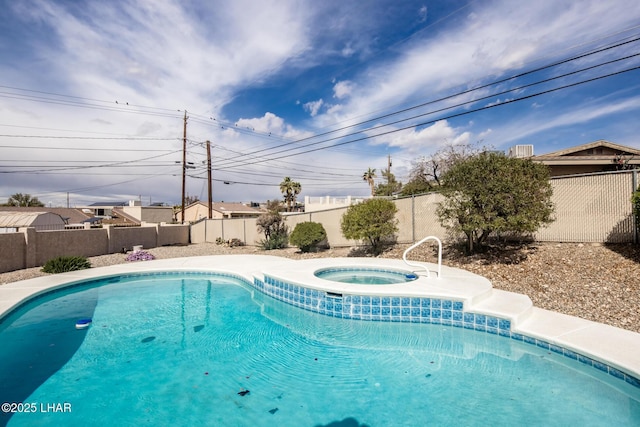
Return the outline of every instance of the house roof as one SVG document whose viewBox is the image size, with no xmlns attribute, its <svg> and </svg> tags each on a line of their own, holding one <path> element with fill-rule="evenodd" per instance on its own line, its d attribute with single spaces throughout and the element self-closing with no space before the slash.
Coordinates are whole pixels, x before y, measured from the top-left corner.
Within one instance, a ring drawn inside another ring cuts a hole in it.
<svg viewBox="0 0 640 427">
<path fill-rule="evenodd" d="M 93 215 L 84 214 L 81 210 L 73 208 L 58 208 L 36 207 L 26 207 L 4 206 L 0 206 L 0 212 L 21 212 L 25 213 L 40 212 L 48 212 L 56 214 L 63 218 L 67 224 L 78 224 L 82 222 Z"/>
<path fill-rule="evenodd" d="M 127 206 L 129 202 L 117 201 L 109 201 L 105 202 L 97 202 L 90 205 L 88 206 L 93 207 L 108 207 L 123 206 Z"/>
<path fill-rule="evenodd" d="M 122 207 L 118 207 L 111 212 L 115 216 L 110 220 L 104 222 L 109 223 L 134 223 L 139 224 L 141 220 L 125 212 Z"/>
<path fill-rule="evenodd" d="M 534 159 L 539 160 L 557 158 L 564 157 L 562 158 L 571 157 L 601 157 L 609 159 L 613 156 L 611 155 L 589 155 L 579 156 L 580 152 L 581 152 L 596 148 L 608 148 L 616 152 L 621 155 L 632 156 L 640 156 L 640 149 L 637 149 L 603 140 L 598 140 L 593 142 L 576 146 L 553 152 L 541 155 L 534 156 Z"/>
<path fill-rule="evenodd" d="M 262 213 L 262 211 L 245 205 L 241 203 L 233 202 L 212 202 L 212 209 L 218 212 L 225 214 L 235 213 L 236 214 L 240 213 L 247 214 L 258 214 Z M 185 210 L 198 205 L 208 208 L 208 203 L 197 201 L 185 207 Z"/>
<path fill-rule="evenodd" d="M 88 223 L 92 224 L 100 222 L 104 219 L 102 218 L 97 217 L 93 217 L 92 218 L 88 218 L 82 222 L 84 223 Z"/>
<path fill-rule="evenodd" d="M 212 203 L 212 209 L 224 213 L 230 213 L 228 212 L 237 213 L 253 213 L 258 214 L 262 212 L 254 208 L 245 205 L 241 203 L 229 203 L 221 202 L 219 203 Z"/>
<path fill-rule="evenodd" d="M 0 227 L 9 227 L 14 228 L 31 226 L 35 222 L 42 216 L 53 216 L 49 218 L 59 222 L 59 224 L 63 224 L 64 222 L 60 216 L 51 212 L 39 211 L 22 212 L 16 211 L 0 211 Z"/>
</svg>

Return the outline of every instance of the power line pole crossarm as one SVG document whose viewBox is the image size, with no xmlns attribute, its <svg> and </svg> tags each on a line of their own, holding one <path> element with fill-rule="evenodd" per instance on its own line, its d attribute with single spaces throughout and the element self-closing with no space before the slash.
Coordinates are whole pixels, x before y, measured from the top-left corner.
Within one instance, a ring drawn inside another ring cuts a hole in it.
<svg viewBox="0 0 640 427">
<path fill-rule="evenodd" d="M 208 218 L 212 220 L 212 205 L 213 201 L 212 196 L 212 173 L 211 150 L 211 144 L 209 140 L 206 141 L 207 155 L 207 159 L 208 181 Z"/>
<path fill-rule="evenodd" d="M 185 110 L 183 122 L 183 151 L 182 174 L 182 186 L 181 209 L 181 223 L 184 223 L 185 211 L 185 205 L 186 183 L 186 156 L 187 134 L 187 111 Z"/>
</svg>

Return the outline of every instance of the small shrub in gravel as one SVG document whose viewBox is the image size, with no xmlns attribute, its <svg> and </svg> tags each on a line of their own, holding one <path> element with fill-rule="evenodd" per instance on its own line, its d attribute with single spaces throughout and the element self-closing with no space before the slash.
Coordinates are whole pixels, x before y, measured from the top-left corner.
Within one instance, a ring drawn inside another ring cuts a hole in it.
<svg viewBox="0 0 640 427">
<path fill-rule="evenodd" d="M 289 238 L 290 243 L 298 247 L 303 252 L 309 252 L 316 249 L 321 242 L 326 241 L 327 236 L 326 232 L 322 224 L 314 222 L 304 222 L 297 224 Z"/>
<path fill-rule="evenodd" d="M 91 263 L 87 258 L 79 256 L 63 256 L 48 260 L 43 267 L 41 271 L 46 273 L 50 273 L 54 274 L 91 268 Z"/>
<path fill-rule="evenodd" d="M 228 241 L 228 246 L 231 247 L 235 247 L 244 246 L 244 242 L 241 240 L 237 238 L 233 238 Z"/>
<path fill-rule="evenodd" d="M 135 251 L 137 252 L 132 252 L 127 255 L 126 260 L 127 261 L 143 261 L 154 260 L 155 258 L 153 255 L 145 251 Z"/>
</svg>

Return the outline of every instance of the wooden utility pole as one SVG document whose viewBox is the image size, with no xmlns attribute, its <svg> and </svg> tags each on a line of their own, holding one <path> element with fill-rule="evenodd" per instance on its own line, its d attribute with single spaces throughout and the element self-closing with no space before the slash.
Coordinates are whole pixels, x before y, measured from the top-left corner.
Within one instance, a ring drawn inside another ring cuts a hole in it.
<svg viewBox="0 0 640 427">
<path fill-rule="evenodd" d="M 186 136 L 187 128 L 187 112 L 185 109 L 184 117 L 183 122 L 184 120 L 183 129 L 183 151 L 182 174 L 182 190 L 181 209 L 182 207 L 181 214 L 181 223 L 184 223 L 185 209 L 185 204 L 186 182 L 186 150 L 187 134 Z"/>
<path fill-rule="evenodd" d="M 212 220 L 212 202 L 213 204 L 212 195 L 212 175 L 211 152 L 211 145 L 209 140 L 206 141 L 207 154 L 207 158 L 208 180 L 208 218 Z"/>
<path fill-rule="evenodd" d="M 392 164 L 390 154 L 388 154 L 388 160 L 387 177 L 387 185 L 391 184 L 390 183 L 390 179 L 391 169 Z"/>
</svg>

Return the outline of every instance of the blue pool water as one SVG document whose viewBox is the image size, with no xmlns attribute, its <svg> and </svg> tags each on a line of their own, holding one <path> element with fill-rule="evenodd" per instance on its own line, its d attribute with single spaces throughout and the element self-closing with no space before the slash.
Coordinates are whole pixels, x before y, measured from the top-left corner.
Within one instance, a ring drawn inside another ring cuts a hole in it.
<svg viewBox="0 0 640 427">
<path fill-rule="evenodd" d="M 114 283 L 77 289 L 42 298 L 6 318 L 0 325 L 0 401 L 70 405 L 71 412 L 50 412 L 18 413 L 1 419 L 10 426 L 67 425 L 152 425 L 287 426 L 544 425 L 638 425 L 640 421 L 640 390 L 603 372 L 537 347 L 502 337 L 466 329 L 426 324 L 358 321 L 332 318 L 293 307 L 257 293 L 238 279 L 209 275 L 167 274 L 123 278 Z M 75 330 L 75 321 L 88 316 L 93 320 L 89 329 Z"/>
<path fill-rule="evenodd" d="M 418 277 L 413 273 L 408 271 L 390 270 L 386 270 L 370 268 L 356 268 L 352 267 L 342 268 L 328 268 L 319 270 L 315 272 L 315 276 L 327 280 L 352 284 L 380 285 L 402 283 L 409 282 L 414 280 Z"/>
</svg>

